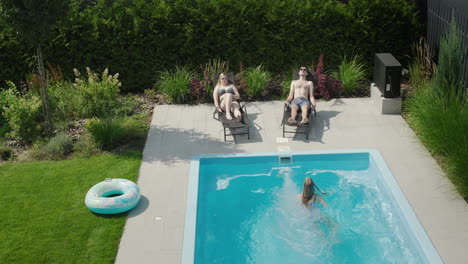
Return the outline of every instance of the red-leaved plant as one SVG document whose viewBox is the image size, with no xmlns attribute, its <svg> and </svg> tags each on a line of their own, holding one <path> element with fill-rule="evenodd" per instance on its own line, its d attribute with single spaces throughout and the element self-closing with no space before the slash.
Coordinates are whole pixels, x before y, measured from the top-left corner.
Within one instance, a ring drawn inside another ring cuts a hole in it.
<svg viewBox="0 0 468 264">
<path fill-rule="evenodd" d="M 247 100 L 248 98 L 247 85 L 245 81 L 243 73 L 244 73 L 244 68 L 243 63 L 244 62 L 240 61 L 239 66 L 239 71 L 234 77 L 234 79 L 235 85 L 239 92 L 243 100 Z"/>
<path fill-rule="evenodd" d="M 191 96 L 196 99 L 196 102 L 199 103 L 203 102 L 204 98 L 206 94 L 206 90 L 205 86 L 197 79 L 195 78 L 193 79 L 192 79 L 189 85 Z"/>
<path fill-rule="evenodd" d="M 317 80 L 316 88 L 314 90 L 314 96 L 323 98 L 327 100 L 338 97 L 342 89 L 341 81 L 334 78 L 324 73 L 323 54 L 321 54 L 319 58 L 319 62 L 317 68 L 315 72 L 315 76 Z"/>
</svg>

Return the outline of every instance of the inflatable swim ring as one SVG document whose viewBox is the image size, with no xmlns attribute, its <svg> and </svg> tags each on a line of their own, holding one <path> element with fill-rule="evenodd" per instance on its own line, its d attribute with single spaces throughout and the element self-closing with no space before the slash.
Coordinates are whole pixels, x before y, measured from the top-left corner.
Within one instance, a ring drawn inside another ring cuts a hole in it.
<svg viewBox="0 0 468 264">
<path fill-rule="evenodd" d="M 86 194 L 85 201 L 87 208 L 93 212 L 101 214 L 115 214 L 124 212 L 130 210 L 136 206 L 140 199 L 140 191 L 138 186 L 132 181 L 125 179 L 111 179 L 109 178 L 93 186 Z"/>
</svg>

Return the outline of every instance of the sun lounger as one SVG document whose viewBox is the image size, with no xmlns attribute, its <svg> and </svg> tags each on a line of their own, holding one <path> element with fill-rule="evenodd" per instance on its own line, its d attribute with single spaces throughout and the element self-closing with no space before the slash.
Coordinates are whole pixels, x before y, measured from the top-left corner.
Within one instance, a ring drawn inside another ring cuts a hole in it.
<svg viewBox="0 0 468 264">
<path fill-rule="evenodd" d="M 225 112 L 220 112 L 215 108 L 213 112 L 213 119 L 217 120 L 221 123 L 223 127 L 224 137 L 225 142 L 227 136 L 246 135 L 249 140 L 250 138 L 249 132 L 250 128 L 250 121 L 247 114 L 247 110 L 245 104 L 241 104 L 240 100 L 233 100 L 238 103 L 240 107 L 240 111 L 242 115 L 242 121 L 235 118 L 232 112 L 233 120 L 227 120 Z M 234 83 L 234 75 L 232 72 L 228 72 L 227 75 L 230 83 Z M 214 84 L 216 85 L 217 81 L 219 77 L 219 74 L 216 74 L 214 78 Z"/>
<path fill-rule="evenodd" d="M 286 133 L 303 134 L 305 134 L 307 140 L 309 137 L 309 130 L 310 124 L 312 120 L 312 112 L 316 117 L 316 111 L 314 108 L 312 111 L 310 107 L 308 111 L 308 116 L 309 122 L 302 124 L 300 123 L 302 119 L 302 113 L 301 109 L 299 109 L 296 117 L 296 123 L 292 124 L 287 120 L 291 117 L 291 110 L 290 105 L 285 105 L 282 122 L 283 136 L 284 138 Z M 295 126 L 295 129 L 291 129 L 291 130 L 288 129 L 289 127 L 294 128 Z"/>
<path fill-rule="evenodd" d="M 222 124 L 224 132 L 224 141 L 226 141 L 226 137 L 229 136 L 243 135 L 247 135 L 248 139 L 250 139 L 249 131 L 250 129 L 250 121 L 247 114 L 247 110 L 245 105 L 241 105 L 239 101 L 235 100 L 240 104 L 240 111 L 242 115 L 242 120 L 238 120 L 235 116 L 232 120 L 227 120 L 225 112 L 220 112 L 214 109 L 213 116 L 214 119 L 220 121 Z M 226 131 L 229 130 L 229 133 Z"/>
<path fill-rule="evenodd" d="M 302 119 L 302 112 L 299 107 L 296 118 L 296 123 L 289 123 L 288 119 L 291 117 L 291 109 L 290 104 L 287 105 L 285 104 L 283 115 L 282 123 L 281 123 L 283 131 L 283 136 L 284 138 L 286 133 L 305 134 L 307 140 L 309 137 L 309 130 L 310 124 L 312 120 L 312 112 L 316 117 L 316 110 L 309 108 L 307 116 L 308 116 L 309 122 L 302 124 L 300 123 Z M 307 80 L 311 81 L 315 83 L 315 78 L 313 74 L 307 76 Z M 299 79 L 298 71 L 293 71 L 293 79 L 295 80 Z M 295 128 L 295 129 L 288 130 L 288 127 Z"/>
</svg>

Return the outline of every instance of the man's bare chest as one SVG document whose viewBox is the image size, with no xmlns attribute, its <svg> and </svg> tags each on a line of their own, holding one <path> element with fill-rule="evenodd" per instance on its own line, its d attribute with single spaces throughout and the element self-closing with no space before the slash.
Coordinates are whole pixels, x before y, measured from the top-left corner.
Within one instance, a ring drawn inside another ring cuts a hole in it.
<svg viewBox="0 0 468 264">
<path fill-rule="evenodd" d="M 309 89 L 309 84 L 306 82 L 297 82 L 293 84 L 294 89 L 297 90 L 305 90 Z"/>
</svg>

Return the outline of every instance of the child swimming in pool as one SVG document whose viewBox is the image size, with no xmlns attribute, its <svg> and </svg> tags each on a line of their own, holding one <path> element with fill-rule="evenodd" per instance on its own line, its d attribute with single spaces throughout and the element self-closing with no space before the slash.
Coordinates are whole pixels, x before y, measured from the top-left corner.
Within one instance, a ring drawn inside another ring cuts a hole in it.
<svg viewBox="0 0 468 264">
<path fill-rule="evenodd" d="M 327 213 L 323 212 L 317 212 L 321 210 L 318 208 L 314 208 L 314 204 L 319 203 L 324 207 L 328 207 L 328 205 L 321 195 L 325 194 L 318 188 L 314 182 L 310 177 L 306 177 L 304 181 L 302 194 L 297 195 L 306 208 L 312 208 L 312 213 L 318 213 L 323 222 L 331 231 L 334 237 L 336 233 L 336 223 Z M 320 194 L 315 192 L 317 190 Z"/>
<path fill-rule="evenodd" d="M 320 194 L 316 193 L 315 190 L 316 190 L 323 194 L 318 188 L 314 182 L 310 177 L 306 177 L 304 181 L 303 188 L 303 192 L 302 194 L 298 194 L 298 197 L 300 197 L 301 201 L 307 208 L 311 208 L 311 207 L 314 203 L 318 202 L 324 206 L 324 207 L 328 207 L 328 205 Z"/>
</svg>

